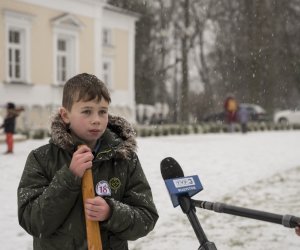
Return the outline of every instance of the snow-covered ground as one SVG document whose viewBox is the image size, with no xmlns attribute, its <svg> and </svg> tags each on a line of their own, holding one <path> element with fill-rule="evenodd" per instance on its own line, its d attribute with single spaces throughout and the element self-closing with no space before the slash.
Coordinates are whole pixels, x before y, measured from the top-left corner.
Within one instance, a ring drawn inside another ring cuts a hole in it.
<svg viewBox="0 0 300 250">
<path fill-rule="evenodd" d="M 200 245 L 186 215 L 182 213 L 180 207 L 173 208 L 160 173 L 160 163 L 162 159 L 170 156 L 177 160 L 186 175 L 198 175 L 202 183 L 204 190 L 192 198 L 197 199 L 218 202 L 279 214 L 288 214 L 300 216 L 300 131 L 280 131 L 276 132 L 260 132 L 244 134 L 213 134 L 178 136 L 138 138 L 138 154 L 153 191 L 154 199 L 158 209 L 160 217 L 154 230 L 147 236 L 134 242 L 130 242 L 130 249 L 135 250 L 189 250 L 198 249 Z M 208 240 L 214 242 L 218 250 L 282 250 L 293 250 L 300 249 L 300 237 L 296 236 L 293 229 L 287 228 L 281 225 L 214 212 L 197 208 L 197 216 Z M 16 143 L 14 155 L 0 155 L 0 167 L 1 171 L 0 192 L 1 211 L 0 216 L 0 248 L 5 250 L 32 249 L 32 238 L 18 225 L 17 214 L 16 189 L 29 151 L 47 142 L 47 140 L 30 140 Z M 0 151 L 5 152 L 5 145 L 0 143 Z"/>
</svg>

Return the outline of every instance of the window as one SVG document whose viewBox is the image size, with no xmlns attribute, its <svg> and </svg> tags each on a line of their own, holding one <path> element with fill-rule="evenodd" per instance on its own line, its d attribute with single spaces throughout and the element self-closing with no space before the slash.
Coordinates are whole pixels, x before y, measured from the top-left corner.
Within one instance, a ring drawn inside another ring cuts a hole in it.
<svg viewBox="0 0 300 250">
<path fill-rule="evenodd" d="M 83 25 L 77 18 L 69 14 L 64 14 L 57 17 L 52 20 L 53 30 L 54 36 L 54 67 L 55 77 L 54 81 L 56 85 L 60 85 L 64 84 L 67 80 L 78 72 L 79 64 L 79 54 L 78 49 L 79 37 L 79 32 Z"/>
<path fill-rule="evenodd" d="M 13 81 L 21 81 L 24 77 L 23 78 L 23 73 L 21 73 L 21 69 L 25 68 L 24 67 L 24 45 L 23 47 L 24 41 L 24 37 L 23 39 L 24 33 L 20 30 L 12 30 L 9 30 L 8 53 L 9 55 L 8 64 L 8 72 L 9 78 Z M 20 61 L 22 60 L 23 62 Z"/>
<path fill-rule="evenodd" d="M 66 79 L 67 71 L 67 66 L 66 68 L 67 62 L 66 64 L 68 55 L 67 52 L 67 41 L 63 39 L 58 39 L 57 44 L 57 79 L 59 82 L 67 80 Z"/>
<path fill-rule="evenodd" d="M 6 81 L 12 83 L 30 83 L 30 62 L 30 50 L 31 22 L 32 17 L 26 14 L 5 10 L 4 14 L 5 16 L 5 24 L 6 36 L 5 40 L 6 48 L 6 55 L 5 59 L 6 69 Z"/>
<path fill-rule="evenodd" d="M 109 89 L 113 89 L 113 85 L 112 72 L 112 60 L 107 58 L 105 59 L 103 59 L 103 79 L 104 83 L 108 86 Z"/>
<path fill-rule="evenodd" d="M 56 58 L 57 62 L 56 67 L 56 77 L 57 83 L 61 84 L 63 83 L 75 73 L 74 64 L 72 58 L 72 54 L 74 46 L 74 39 L 71 38 L 73 37 L 58 37 L 57 39 Z"/>
<path fill-rule="evenodd" d="M 104 28 L 102 34 L 102 41 L 103 45 L 108 46 L 112 46 L 112 37 L 111 30 L 106 28 Z"/>
</svg>

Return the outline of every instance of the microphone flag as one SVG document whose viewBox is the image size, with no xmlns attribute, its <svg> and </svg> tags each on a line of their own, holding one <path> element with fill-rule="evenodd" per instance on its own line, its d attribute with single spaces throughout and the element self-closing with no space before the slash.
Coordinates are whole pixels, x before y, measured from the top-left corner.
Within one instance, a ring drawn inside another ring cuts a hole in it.
<svg viewBox="0 0 300 250">
<path fill-rule="evenodd" d="M 203 187 L 198 176 L 196 175 L 192 175 L 194 176 L 189 176 L 171 179 L 167 179 L 165 180 L 165 184 L 169 193 L 172 203 L 174 208 L 178 206 L 179 204 L 178 197 L 181 196 L 187 196 L 191 197 L 203 190 Z"/>
</svg>

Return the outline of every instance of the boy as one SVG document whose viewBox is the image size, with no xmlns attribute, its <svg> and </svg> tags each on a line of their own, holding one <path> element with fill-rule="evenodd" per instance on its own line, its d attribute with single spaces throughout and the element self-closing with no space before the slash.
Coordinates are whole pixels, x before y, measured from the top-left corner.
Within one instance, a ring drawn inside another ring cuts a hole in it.
<svg viewBox="0 0 300 250">
<path fill-rule="evenodd" d="M 9 102 L 6 107 L 7 111 L 7 114 L 2 125 L 1 124 L 0 128 L 4 128 L 4 132 L 6 136 L 7 151 L 3 154 L 12 154 L 13 152 L 13 146 L 14 142 L 13 135 L 15 132 L 16 117 L 20 114 L 20 112 L 24 110 L 24 108 L 20 107 L 21 108 L 16 108 L 14 103 Z"/>
<path fill-rule="evenodd" d="M 127 121 L 121 118 L 108 115 L 108 108 L 111 100 L 108 90 L 99 79 L 92 75 L 84 73 L 75 76 L 67 81 L 64 87 L 62 105 L 59 112 L 54 118 L 51 128 L 51 138 L 50 143 L 30 152 L 18 189 L 18 215 L 20 224 L 33 238 L 34 249 L 87 249 L 84 211 L 90 220 L 100 222 L 101 235 L 103 249 L 123 250 L 128 249 L 127 240 L 134 240 L 144 236 L 152 230 L 158 218 L 158 214 L 152 199 L 152 193 L 135 152 L 136 148 L 136 143 L 133 130 Z M 96 197 L 82 201 L 81 186 L 81 178 L 87 168 L 92 168 Z"/>
</svg>

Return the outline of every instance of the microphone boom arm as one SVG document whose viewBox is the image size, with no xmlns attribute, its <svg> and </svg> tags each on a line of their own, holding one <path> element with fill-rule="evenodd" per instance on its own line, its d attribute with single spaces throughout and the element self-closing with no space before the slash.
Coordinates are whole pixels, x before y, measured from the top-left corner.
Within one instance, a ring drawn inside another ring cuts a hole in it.
<svg viewBox="0 0 300 250">
<path fill-rule="evenodd" d="M 197 207 L 205 209 L 214 211 L 220 213 L 225 213 L 238 216 L 254 219 L 278 224 L 285 226 L 285 227 L 294 228 L 298 225 L 300 225 L 300 218 L 292 215 L 281 215 L 262 211 L 245 208 L 236 206 L 228 205 L 223 203 L 217 202 L 211 202 L 191 199 L 194 206 Z"/>
<path fill-rule="evenodd" d="M 199 241 L 200 242 L 200 246 L 198 250 L 217 250 L 217 249 L 214 243 L 209 241 L 208 240 L 201 226 L 199 221 L 196 216 L 195 209 L 194 205 L 190 197 L 186 196 L 182 196 L 177 199 L 179 199 L 179 203 L 182 210 L 187 216 Z"/>
</svg>

